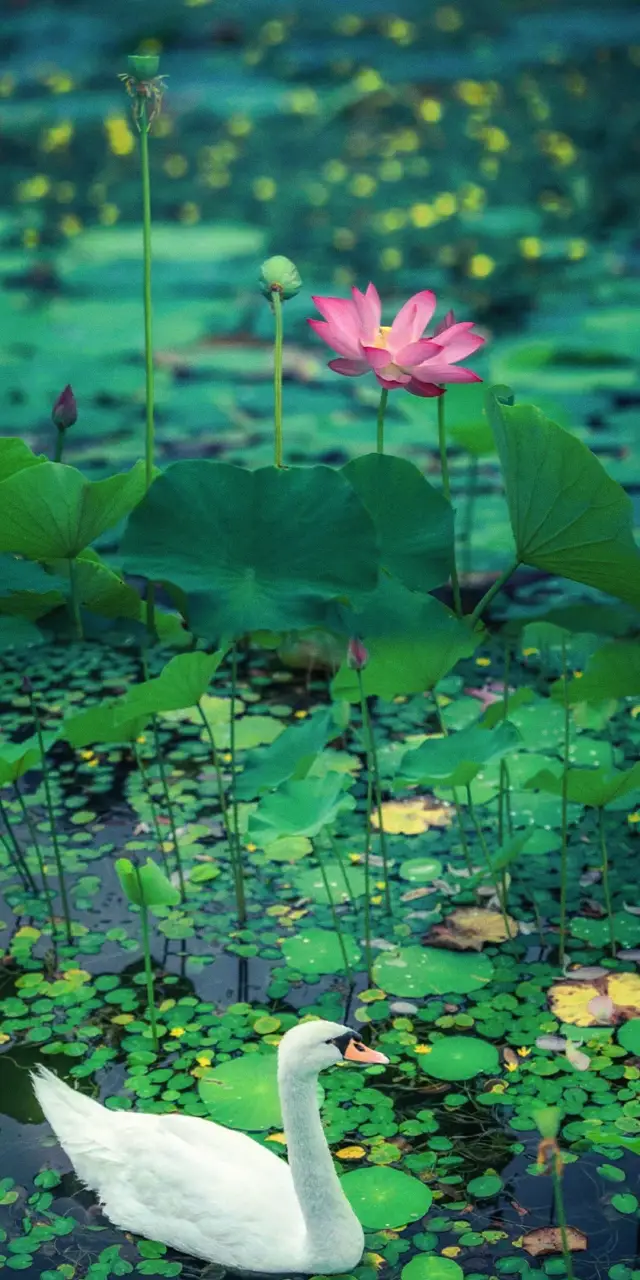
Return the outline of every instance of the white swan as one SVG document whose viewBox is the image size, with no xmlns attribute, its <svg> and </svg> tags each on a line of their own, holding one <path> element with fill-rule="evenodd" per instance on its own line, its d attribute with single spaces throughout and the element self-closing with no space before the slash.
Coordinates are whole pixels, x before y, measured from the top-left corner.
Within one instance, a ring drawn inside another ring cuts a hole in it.
<svg viewBox="0 0 640 1280">
<path fill-rule="evenodd" d="M 265 1273 L 289 1272 L 331 1274 L 347 1272 L 359 1263 L 363 1249 L 363 1231 L 340 1186 L 322 1128 L 317 1099 L 317 1073 L 343 1059 L 363 1064 L 388 1062 L 387 1057 L 365 1046 L 358 1032 L 332 1022 L 314 1021 L 299 1024 L 285 1034 L 278 1049 L 278 1083 L 288 1151 L 288 1164 L 248 1136 L 203 1119 L 179 1114 L 161 1115 L 112 1111 L 66 1085 L 44 1066 L 32 1075 L 34 1090 L 44 1113 L 80 1179 L 98 1195 L 106 1216 L 119 1228 L 166 1244 L 182 1252 L 230 1267 Z"/>
</svg>

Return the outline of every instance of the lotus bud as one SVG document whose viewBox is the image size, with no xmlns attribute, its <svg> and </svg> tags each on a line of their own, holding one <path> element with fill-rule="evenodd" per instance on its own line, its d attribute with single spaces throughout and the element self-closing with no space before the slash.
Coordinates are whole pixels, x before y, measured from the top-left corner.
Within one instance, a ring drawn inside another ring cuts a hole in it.
<svg viewBox="0 0 640 1280">
<path fill-rule="evenodd" d="M 31 696 L 33 689 L 32 683 L 29 677 L 25 675 L 21 683 L 21 693 Z"/>
<path fill-rule="evenodd" d="M 67 384 L 54 403 L 52 411 L 52 420 L 59 431 L 64 431 L 75 424 L 78 416 L 76 400 L 72 390 L 71 385 Z"/>
<path fill-rule="evenodd" d="M 128 66 L 130 74 L 139 81 L 150 80 L 158 74 L 159 66 L 159 55 L 148 54 L 146 55 L 130 55 L 128 58 Z"/>
<path fill-rule="evenodd" d="M 369 660 L 369 652 L 361 641 L 357 638 L 352 638 L 349 642 L 347 654 L 347 663 L 350 668 L 357 671 L 363 670 L 366 666 Z"/>
<path fill-rule="evenodd" d="M 259 280 L 260 287 L 262 294 L 270 300 L 273 293 L 278 293 L 283 301 L 295 297 L 302 286 L 302 281 L 297 268 L 291 260 L 281 255 L 276 255 L 269 258 L 262 264 Z"/>
</svg>

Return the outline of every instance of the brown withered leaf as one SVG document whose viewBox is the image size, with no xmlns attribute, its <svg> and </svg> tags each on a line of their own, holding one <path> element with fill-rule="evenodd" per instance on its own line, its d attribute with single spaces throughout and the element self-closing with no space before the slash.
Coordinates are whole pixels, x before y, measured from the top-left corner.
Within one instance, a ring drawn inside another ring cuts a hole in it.
<svg viewBox="0 0 640 1280">
<path fill-rule="evenodd" d="M 562 1234 L 559 1227 L 545 1227 L 532 1230 L 522 1237 L 522 1246 L 531 1256 L 536 1257 L 563 1252 Z M 568 1248 L 572 1252 L 585 1251 L 588 1246 L 588 1238 L 581 1230 L 568 1226 L 566 1230 Z"/>
<path fill-rule="evenodd" d="M 429 945 L 463 951 L 472 950 L 480 952 L 486 943 L 499 943 L 507 940 L 507 930 L 501 913 L 478 907 L 456 909 L 441 923 L 434 924 L 423 940 Z M 518 922 L 507 916 L 511 937 L 516 937 L 518 932 Z"/>
</svg>

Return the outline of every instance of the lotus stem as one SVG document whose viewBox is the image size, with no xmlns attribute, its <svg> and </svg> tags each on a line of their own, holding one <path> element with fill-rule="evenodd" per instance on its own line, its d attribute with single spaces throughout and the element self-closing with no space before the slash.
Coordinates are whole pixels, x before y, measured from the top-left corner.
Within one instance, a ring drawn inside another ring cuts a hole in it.
<svg viewBox="0 0 640 1280">
<path fill-rule="evenodd" d="M 243 924 L 246 920 L 246 905 L 239 830 L 238 808 L 236 784 L 235 716 L 237 693 L 237 649 L 234 641 L 231 652 L 231 665 L 232 671 L 230 713 L 230 731 L 231 783 L 230 787 L 234 840 L 236 859 L 234 874 L 236 881 L 236 895 L 239 923 Z"/>
<path fill-rule="evenodd" d="M 602 859 L 602 883 L 609 925 L 611 954 L 615 958 L 616 953 L 616 946 L 615 929 L 609 880 L 609 863 L 605 832 L 604 806 L 600 806 L 598 811 L 599 815 L 599 830 Z"/>
<path fill-rule="evenodd" d="M 563 714 L 564 729 L 563 750 L 563 764 L 561 794 L 561 842 L 560 865 L 560 919 L 559 958 L 560 966 L 564 967 L 566 947 L 568 846 L 568 776 L 570 761 L 570 718 L 567 683 L 566 640 L 563 634 L 562 639 Z"/>
<path fill-rule="evenodd" d="M 389 878 L 388 855 L 385 832 L 383 823 L 382 796 L 377 754 L 373 729 L 367 698 L 365 694 L 361 668 L 356 668 L 360 699 L 363 730 L 367 750 L 369 772 L 373 777 L 375 792 L 375 800 L 379 826 L 379 832 L 380 850 L 383 862 L 385 889 L 385 907 L 388 914 L 392 913 Z"/>
<path fill-rule="evenodd" d="M 138 121 L 140 140 L 140 153 L 142 196 L 143 269 L 144 338 L 145 346 L 145 405 L 146 415 L 145 438 L 145 482 L 147 491 L 153 482 L 155 424 L 154 419 L 154 368 L 152 328 L 153 316 L 151 282 L 152 258 L 151 235 L 151 207 L 149 153 L 148 141 L 150 125 L 146 100 L 140 98 Z M 146 594 L 146 619 L 148 634 L 155 637 L 155 588 L 153 582 L 148 582 Z"/>
<path fill-rule="evenodd" d="M 160 781 L 168 816 L 173 844 L 180 890 L 181 900 L 184 904 L 186 897 L 186 890 L 182 862 L 173 806 L 170 795 L 166 774 L 157 725 L 157 717 L 154 713 L 152 717 L 152 728 Z"/>
<path fill-rule="evenodd" d="M 159 1041 L 155 1011 L 155 1002 L 154 979 L 151 958 L 149 937 L 148 910 L 144 900 L 144 893 L 139 868 L 134 862 L 134 868 L 137 879 L 140 902 L 140 911 L 145 978 L 146 982 L 148 1012 L 151 1026 L 152 1038 L 155 1052 L 159 1050 Z"/>
<path fill-rule="evenodd" d="M 446 434 L 445 409 L 446 392 L 438 397 L 437 404 L 438 426 L 438 435 L 443 491 L 445 499 L 451 504 L 450 478 L 449 473 Z M 455 532 L 454 532 L 452 552 L 451 579 L 455 612 L 458 618 L 463 618 L 462 605 L 456 559 Z"/>
<path fill-rule="evenodd" d="M 42 887 L 52 926 L 52 936 L 55 940 L 55 926 L 52 900 L 41 849 L 34 824 L 28 811 L 25 800 L 17 779 L 13 783 L 15 794 L 22 812 L 23 818 L 29 832 L 36 854 L 42 883 Z M 25 857 L 25 865 L 33 890 L 38 891 L 29 871 Z"/>
<path fill-rule="evenodd" d="M 376 446 L 378 454 L 384 454 L 384 424 L 386 409 L 389 393 L 388 388 L 382 387 L 377 415 L 377 429 Z"/>
<path fill-rule="evenodd" d="M 58 841 L 52 796 L 50 778 L 46 757 L 46 753 L 39 714 L 35 704 L 33 692 L 29 687 L 29 697 L 31 710 L 41 755 L 41 767 L 52 842 L 58 878 L 67 941 L 70 946 L 73 941 L 70 912 L 61 853 Z"/>
<path fill-rule="evenodd" d="M 314 850 L 329 903 L 333 924 L 338 940 L 342 956 L 346 979 L 351 987 L 353 981 L 353 974 L 349 961 L 344 937 L 337 912 L 330 885 L 318 844 L 314 844 Z"/>
<path fill-rule="evenodd" d="M 64 446 L 64 438 L 65 432 L 59 428 L 57 430 L 54 460 L 55 463 L 61 463 L 62 461 Z"/>
<path fill-rule="evenodd" d="M 160 827 L 156 808 L 152 793 L 149 779 L 138 745 L 134 742 L 132 746 L 137 766 L 148 802 L 157 842 L 165 873 L 170 877 L 170 869 L 164 845 L 164 840 Z"/>
<path fill-rule="evenodd" d="M 472 567 L 473 535 L 473 525 L 479 466 L 478 457 L 474 454 L 467 454 L 468 461 L 466 478 L 467 500 L 465 508 L 465 519 L 463 541 L 463 555 L 462 574 L 467 576 L 471 573 Z"/>
<path fill-rule="evenodd" d="M 372 981 L 371 914 L 370 889 L 370 864 L 371 842 L 371 817 L 373 793 L 371 770 L 368 770 L 367 787 L 366 816 L 364 866 L 365 878 L 364 928 L 365 940 L 365 950 L 368 982 Z"/>
<path fill-rule="evenodd" d="M 484 611 L 502 588 L 506 582 L 519 567 L 520 561 L 516 560 L 503 571 L 481 599 L 476 607 L 466 620 L 472 630 Z"/>
<path fill-rule="evenodd" d="M 33 892 L 37 892 L 37 887 L 32 877 L 24 854 L 17 839 L 3 802 L 0 796 L 0 815 L 3 820 L 7 833 L 7 838 L 2 834 L 2 842 L 6 850 L 10 863 L 14 866 L 18 873 L 25 889 L 29 889 Z"/>
<path fill-rule="evenodd" d="M 210 744 L 212 760 L 216 774 L 219 801 L 228 845 L 231 865 L 233 875 L 239 918 L 245 910 L 244 887 L 240 850 L 236 846 L 235 835 L 229 817 L 229 811 L 221 769 L 213 731 L 202 706 L 199 701 L 197 708 Z"/>
<path fill-rule="evenodd" d="M 556 1216 L 560 1231 L 563 1257 L 567 1274 L 569 1280 L 574 1280 L 571 1252 L 569 1247 L 568 1230 L 560 1174 L 554 1160 L 551 1170 L 553 1185 Z"/>
<path fill-rule="evenodd" d="M 76 566 L 73 558 L 69 558 L 68 562 L 69 568 L 70 598 L 70 610 L 76 637 L 81 642 L 84 638 L 83 627 L 77 585 Z"/>
<path fill-rule="evenodd" d="M 452 787 L 452 792 L 463 853 L 468 870 L 472 875 L 473 871 L 473 865 L 465 829 L 462 809 L 458 797 L 458 791 L 456 787 Z M 436 713 L 437 722 L 444 737 L 448 737 L 448 732 L 440 706 L 437 699 L 437 694 L 435 688 L 431 691 Z"/>
<path fill-rule="evenodd" d="M 283 436 L 282 421 L 283 417 L 282 394 L 283 370 L 283 309 L 281 296 L 279 290 L 272 290 L 271 299 L 275 324 L 274 355 L 274 465 L 281 469 L 283 465 Z"/>
<path fill-rule="evenodd" d="M 507 935 L 510 940 L 512 936 L 507 910 L 506 895 L 503 896 L 502 886 L 493 869 L 487 844 L 473 803 L 470 785 L 467 784 L 466 789 L 468 806 L 472 822 L 478 838 L 491 880 L 495 889 Z"/>
<path fill-rule="evenodd" d="M 351 907 L 357 914 L 357 906 L 351 890 L 343 857 L 342 852 L 336 839 L 332 832 L 328 832 L 328 838 L 340 869 L 346 892 Z"/>
</svg>

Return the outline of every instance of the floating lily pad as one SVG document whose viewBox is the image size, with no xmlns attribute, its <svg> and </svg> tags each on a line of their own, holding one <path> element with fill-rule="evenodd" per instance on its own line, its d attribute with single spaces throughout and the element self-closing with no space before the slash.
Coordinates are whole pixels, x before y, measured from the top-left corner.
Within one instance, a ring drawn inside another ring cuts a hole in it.
<svg viewBox="0 0 640 1280">
<path fill-rule="evenodd" d="M 502 1189 L 503 1183 L 501 1177 L 494 1173 L 487 1173 L 471 1180 L 467 1185 L 467 1190 L 468 1194 L 477 1199 L 483 1199 L 492 1198 L 499 1194 Z"/>
<path fill-rule="evenodd" d="M 290 938 L 285 939 L 282 944 L 282 950 L 288 965 L 303 974 L 335 974 L 344 971 L 344 961 L 339 939 L 335 933 L 318 928 L 310 928 Z M 350 934 L 342 934 L 349 965 L 355 968 L 361 957 L 360 949 Z"/>
<path fill-rule="evenodd" d="M 491 1074 L 499 1070 L 500 1062 L 498 1052 L 494 1045 L 473 1036 L 447 1036 L 435 1042 L 429 1053 L 421 1056 L 420 1060 L 422 1068 L 426 1073 L 440 1080 L 455 1081 L 471 1079 L 482 1072 Z"/>
<path fill-rule="evenodd" d="M 342 1176 L 341 1187 L 364 1228 L 371 1230 L 395 1229 L 420 1219 L 427 1213 L 432 1203 L 432 1193 L 423 1183 L 403 1172 L 383 1166 L 372 1168 L 365 1168 L 352 1171 Z"/>
<path fill-rule="evenodd" d="M 437 858 L 426 857 L 409 859 L 400 864 L 399 873 L 402 879 L 418 883 L 429 882 L 438 877 L 442 871 L 442 864 Z"/>
<path fill-rule="evenodd" d="M 401 1280 L 463 1280 L 464 1273 L 461 1266 L 453 1259 L 432 1254 L 420 1253 L 404 1266 L 401 1273 Z"/>
<path fill-rule="evenodd" d="M 493 974 L 493 965 L 485 954 L 472 955 L 455 953 L 416 945 L 412 945 L 383 953 L 374 963 L 374 979 L 381 989 L 391 994 L 404 997 L 417 997 L 440 994 L 464 994 L 477 989 L 489 982 Z"/>
<path fill-rule="evenodd" d="M 208 1071 L 198 1082 L 199 1094 L 206 1106 L 212 1120 L 231 1128 L 249 1131 L 260 1131 L 283 1126 L 277 1082 L 277 1056 L 275 1052 L 262 1051 L 231 1059 Z M 319 1102 L 324 1096 L 324 1092 L 319 1084 Z"/>
<path fill-rule="evenodd" d="M 364 896 L 366 880 L 364 870 L 360 867 L 349 864 L 340 865 L 336 862 L 326 862 L 323 866 L 324 874 L 329 885 L 332 899 L 335 903 L 339 903 Z M 296 888 L 301 896 L 320 904 L 328 904 L 329 900 L 323 876 L 320 868 L 310 869 L 296 873 L 295 881 Z"/>
</svg>

